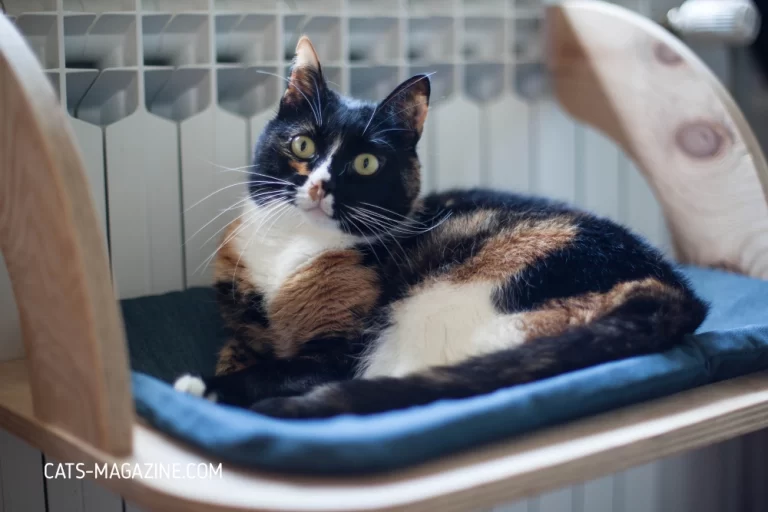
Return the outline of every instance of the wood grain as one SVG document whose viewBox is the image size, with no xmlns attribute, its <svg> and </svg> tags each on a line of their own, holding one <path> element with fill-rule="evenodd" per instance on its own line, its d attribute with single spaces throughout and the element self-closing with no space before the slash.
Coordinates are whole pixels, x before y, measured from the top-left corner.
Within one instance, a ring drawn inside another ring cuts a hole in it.
<svg viewBox="0 0 768 512">
<path fill-rule="evenodd" d="M 261 471 L 248 471 L 224 465 L 221 479 L 167 479 L 147 480 L 107 479 L 100 482 L 147 510 L 201 512 L 278 510 L 283 511 L 345 511 L 358 510 L 461 511 L 482 509 L 616 472 L 660 458 L 768 427 L 768 373 L 760 373 L 708 386 L 502 442 L 412 468 L 383 475 L 352 478 L 317 478 L 283 475 Z M 60 428 L 42 422 L 33 416 L 27 370 L 21 361 L 0 363 L 0 426 L 62 461 L 74 462 L 179 464 L 217 462 L 138 423 L 133 426 L 134 452 L 130 457 L 114 457 L 88 444 Z"/>
<path fill-rule="evenodd" d="M 60 426 L 106 452 L 124 454 L 131 450 L 130 430 L 133 420 L 125 342 L 110 280 L 103 236 L 94 211 L 80 156 L 77 152 L 69 126 L 50 84 L 23 39 L 5 17 L 0 16 L 0 247 L 5 259 L 18 307 L 27 360 L 32 375 L 31 386 L 35 413 L 39 420 Z"/>
<path fill-rule="evenodd" d="M 650 20 L 622 8 L 601 2 L 574 1 L 547 8 L 548 62 L 557 99 L 572 116 L 601 130 L 624 148 L 645 175 L 662 205 L 677 255 L 682 261 L 704 266 L 721 267 L 756 277 L 768 278 L 768 203 L 768 166 L 751 130 L 731 97 L 708 68 L 683 44 Z"/>
</svg>

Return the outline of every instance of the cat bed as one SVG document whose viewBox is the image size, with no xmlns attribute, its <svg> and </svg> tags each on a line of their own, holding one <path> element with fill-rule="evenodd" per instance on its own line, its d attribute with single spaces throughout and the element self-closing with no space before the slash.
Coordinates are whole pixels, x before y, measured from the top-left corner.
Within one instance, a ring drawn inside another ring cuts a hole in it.
<svg viewBox="0 0 768 512">
<path fill-rule="evenodd" d="M 711 313 L 695 335 L 689 336 L 683 345 L 664 353 L 631 358 L 468 399 L 439 401 L 433 404 L 368 416 L 344 416 L 320 420 L 279 420 L 175 392 L 168 383 L 183 372 L 212 372 L 216 357 L 216 351 L 226 334 L 219 318 L 212 289 L 199 289 L 122 301 L 133 370 L 133 391 L 138 413 L 154 427 L 199 448 L 218 459 L 245 466 L 299 473 L 334 474 L 373 472 L 403 467 L 486 443 L 729 378 L 768 368 L 768 282 L 720 271 L 686 266 L 683 270 L 701 296 L 712 303 Z"/>
</svg>

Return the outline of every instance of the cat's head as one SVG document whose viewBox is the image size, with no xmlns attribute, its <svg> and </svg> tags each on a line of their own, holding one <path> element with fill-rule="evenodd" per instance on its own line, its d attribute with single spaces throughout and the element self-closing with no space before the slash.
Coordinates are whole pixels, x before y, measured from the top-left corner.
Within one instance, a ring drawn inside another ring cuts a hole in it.
<svg viewBox="0 0 768 512">
<path fill-rule="evenodd" d="M 428 108 L 430 85 L 427 75 L 418 75 L 405 81 L 377 104 L 345 98 L 329 88 L 325 80 L 317 54 L 308 38 L 302 37 L 298 43 L 290 78 L 275 118 L 268 123 L 257 144 L 249 195 L 256 204 L 267 206 L 281 200 L 288 201 L 311 221 L 357 235 L 380 231 L 386 226 L 393 226 L 411 211 L 420 190 L 420 166 L 415 147 L 421 135 Z"/>
</svg>

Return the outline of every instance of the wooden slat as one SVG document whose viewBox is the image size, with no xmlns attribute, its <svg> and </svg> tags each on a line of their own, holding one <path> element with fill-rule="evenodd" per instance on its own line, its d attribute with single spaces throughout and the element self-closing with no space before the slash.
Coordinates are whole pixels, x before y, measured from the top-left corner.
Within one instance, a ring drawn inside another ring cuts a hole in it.
<svg viewBox="0 0 768 512">
<path fill-rule="evenodd" d="M 691 51 L 667 32 L 649 20 L 623 9 L 600 2 L 573 1 L 548 8 L 549 46 L 548 61 L 557 98 L 570 114 L 607 134 L 624 148 L 649 180 L 666 213 L 676 251 L 683 261 L 706 266 L 724 266 L 751 276 L 768 278 L 768 258 L 763 257 L 768 249 L 768 167 L 754 136 L 735 103 L 715 77 Z"/>
</svg>

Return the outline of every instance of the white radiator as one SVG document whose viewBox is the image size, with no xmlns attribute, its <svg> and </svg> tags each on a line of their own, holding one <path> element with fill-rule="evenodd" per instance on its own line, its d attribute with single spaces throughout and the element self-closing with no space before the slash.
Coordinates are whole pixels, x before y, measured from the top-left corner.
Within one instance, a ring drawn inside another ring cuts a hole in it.
<svg viewBox="0 0 768 512">
<path fill-rule="evenodd" d="M 233 216 L 232 210 L 219 214 L 241 197 L 252 145 L 272 114 L 285 84 L 281 79 L 262 72 L 285 76 L 299 34 L 307 33 L 317 48 L 328 80 L 342 91 L 366 99 L 380 99 L 399 82 L 416 73 L 433 72 L 433 103 L 420 149 L 427 190 L 479 185 L 540 194 L 572 201 L 631 226 L 666 251 L 668 242 L 661 212 L 647 185 L 628 159 L 605 137 L 570 120 L 546 95 L 546 78 L 542 72 L 540 37 L 542 7 L 539 0 L 99 0 L 3 0 L 0 4 L 28 39 L 68 112 L 89 173 L 94 200 L 107 234 L 115 282 L 121 299 L 208 284 L 209 274 L 204 261 L 216 250 L 216 234 Z M 497 509 L 521 512 L 572 512 L 741 511 L 745 464 L 740 439 Z M 0 431 L 0 512 L 119 512 L 122 500 L 90 483 L 72 480 L 47 480 L 42 477 L 43 455 Z M 0 361 L 22 356 L 17 321 L 4 267 L 0 262 L 0 340 Z M 625 0 L 621 4 L 655 15 L 670 7 L 659 0 Z"/>
</svg>

